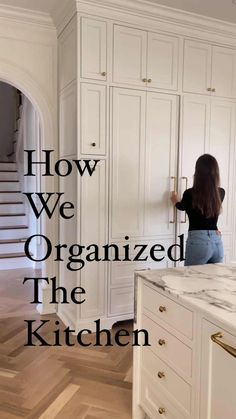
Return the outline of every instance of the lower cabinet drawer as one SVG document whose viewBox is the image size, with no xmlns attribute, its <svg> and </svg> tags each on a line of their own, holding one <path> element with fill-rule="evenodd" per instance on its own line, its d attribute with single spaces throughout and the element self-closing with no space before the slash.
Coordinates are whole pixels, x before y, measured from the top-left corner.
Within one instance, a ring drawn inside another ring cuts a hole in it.
<svg viewBox="0 0 236 419">
<path fill-rule="evenodd" d="M 131 314 L 131 318 L 133 317 L 134 305 L 134 287 L 132 286 L 130 287 L 115 288 L 110 290 L 110 294 L 109 313 L 111 315 L 117 316 L 118 315 Z"/>
<path fill-rule="evenodd" d="M 172 369 L 157 356 L 148 348 L 142 348 L 142 358 L 141 362 L 142 368 L 148 372 L 152 377 L 156 385 L 156 388 L 159 388 L 169 396 L 173 403 L 179 406 L 180 410 L 183 410 L 183 413 L 187 414 L 191 414 L 191 386 L 187 383 Z"/>
<path fill-rule="evenodd" d="M 141 406 L 147 415 L 152 419 L 156 419 L 160 418 L 167 419 L 182 419 L 189 418 L 189 416 L 186 416 L 179 412 L 179 411 L 157 387 L 154 381 L 149 373 L 142 369 L 141 372 L 140 402 Z"/>
<path fill-rule="evenodd" d="M 192 349 L 190 348 L 165 329 L 156 323 L 147 316 L 143 314 L 142 319 L 142 328 L 146 329 L 149 333 L 149 337 L 150 349 L 158 356 L 178 373 L 182 376 L 182 374 L 188 377 L 192 377 Z"/>
</svg>

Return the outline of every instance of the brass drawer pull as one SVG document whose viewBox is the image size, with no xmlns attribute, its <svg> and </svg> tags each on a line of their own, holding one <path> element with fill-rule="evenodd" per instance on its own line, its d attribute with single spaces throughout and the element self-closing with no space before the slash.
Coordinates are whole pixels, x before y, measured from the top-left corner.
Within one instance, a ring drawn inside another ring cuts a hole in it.
<svg viewBox="0 0 236 419">
<path fill-rule="evenodd" d="M 217 333 L 212 335 L 211 338 L 213 342 L 217 344 L 221 347 L 227 352 L 231 355 L 236 358 L 236 348 L 232 347 L 233 346 L 228 345 L 221 341 L 219 339 L 223 338 L 223 334 L 220 332 Z"/>
<path fill-rule="evenodd" d="M 164 339 L 159 339 L 158 342 L 159 345 L 162 346 L 166 344 L 164 343 L 166 343 Z"/>
<path fill-rule="evenodd" d="M 164 414 L 166 412 L 165 409 L 166 408 L 162 408 L 162 407 L 158 409 L 158 413 L 160 414 Z"/>
<path fill-rule="evenodd" d="M 107 74 L 105 71 L 101 73 L 101 74 L 104 78 Z"/>
<path fill-rule="evenodd" d="M 152 79 L 149 79 L 147 80 L 149 84 L 150 83 L 152 82 Z"/>
<path fill-rule="evenodd" d="M 160 305 L 159 310 L 161 313 L 166 312 L 166 307 L 165 306 L 161 306 Z"/>
<path fill-rule="evenodd" d="M 163 379 L 161 378 L 165 378 L 165 373 L 160 371 L 158 373 L 158 378 Z"/>
<path fill-rule="evenodd" d="M 142 81 L 146 83 L 147 82 L 147 78 L 143 78 Z"/>
<path fill-rule="evenodd" d="M 211 91 L 214 92 L 217 90 L 214 88 L 212 88 Z"/>
<path fill-rule="evenodd" d="M 96 147 L 96 143 L 94 142 L 92 142 L 91 145 L 92 147 Z"/>
</svg>

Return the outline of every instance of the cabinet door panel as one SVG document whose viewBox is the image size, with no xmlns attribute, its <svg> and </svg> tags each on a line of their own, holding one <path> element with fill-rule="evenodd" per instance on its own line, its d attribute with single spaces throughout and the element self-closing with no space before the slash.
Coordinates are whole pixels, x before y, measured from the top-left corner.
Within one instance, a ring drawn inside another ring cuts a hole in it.
<svg viewBox="0 0 236 419">
<path fill-rule="evenodd" d="M 106 86 L 99 85 L 93 84 L 82 83 L 81 86 L 81 153 L 88 154 L 98 154 L 103 155 L 105 154 L 106 138 Z"/>
<path fill-rule="evenodd" d="M 116 82 L 140 85 L 145 85 L 142 79 L 147 77 L 146 72 L 146 61 L 147 39 L 147 33 L 141 30 L 115 25 L 114 28 L 114 46 L 113 69 L 113 81 Z"/>
<path fill-rule="evenodd" d="M 97 166 L 93 175 L 91 176 L 84 176 L 81 180 L 81 239 L 82 245 L 87 246 L 94 244 L 102 247 L 107 242 L 106 235 L 106 222 L 107 218 L 106 203 L 106 162 L 101 160 Z M 89 318 L 105 315 L 106 281 L 106 269 L 107 267 L 105 262 L 86 262 L 86 264 L 81 271 L 81 285 L 86 291 L 86 303 L 81 305 L 81 318 Z M 92 246 L 91 252 L 94 250 Z"/>
<path fill-rule="evenodd" d="M 146 94 L 145 92 L 126 89 L 115 89 L 113 91 L 113 137 L 111 163 L 112 164 L 111 183 L 111 232 L 112 238 L 123 238 L 127 235 L 131 237 L 134 236 L 139 236 L 143 234 L 143 199 L 144 157 L 145 123 L 145 110 Z"/>
<path fill-rule="evenodd" d="M 198 42 L 186 40 L 184 46 L 184 62 L 183 85 L 183 89 L 185 92 L 189 92 L 207 94 L 207 89 L 211 87 L 211 47 L 210 45 Z"/>
<path fill-rule="evenodd" d="M 200 97 L 189 95 L 184 97 L 182 105 L 182 138 L 180 146 L 180 152 L 179 175 L 180 179 L 179 188 L 179 195 L 181 196 L 186 188 L 192 187 L 193 183 L 193 177 L 195 169 L 195 164 L 198 157 L 206 152 L 209 146 L 210 113 L 210 97 Z M 184 234 L 187 239 L 188 221 L 185 213 L 178 211 L 178 228 L 179 234 Z"/>
<path fill-rule="evenodd" d="M 178 60 L 178 38 L 170 36 L 153 33 L 148 33 L 148 54 L 147 77 L 149 79 L 151 79 L 150 87 L 164 88 L 168 89 L 177 90 Z"/>
<path fill-rule="evenodd" d="M 211 107 L 211 119 L 209 152 L 217 159 L 220 168 L 221 184 L 224 189 L 225 189 L 226 193 L 225 199 L 223 203 L 223 211 L 219 219 L 219 226 L 220 230 L 232 231 L 232 214 L 233 190 L 232 178 L 233 180 L 234 150 L 235 126 L 235 104 L 229 102 L 224 100 L 219 100 L 213 99 Z"/>
<path fill-rule="evenodd" d="M 215 94 L 218 96 L 222 96 L 230 98 L 236 97 L 236 51 L 227 48 L 219 47 L 214 46 L 212 54 L 212 87 L 215 88 Z"/>
<path fill-rule="evenodd" d="M 169 221 L 173 221 L 173 207 L 170 201 L 170 192 L 173 188 L 171 176 L 177 176 L 177 152 L 178 130 L 178 99 L 176 96 L 153 93 L 148 93 L 147 98 L 147 121 L 146 150 L 145 179 L 145 235 L 149 236 L 158 235 L 174 235 L 175 225 Z"/>
<path fill-rule="evenodd" d="M 211 340 L 211 336 L 219 332 L 222 332 L 223 337 L 219 340 L 235 348 L 236 348 L 236 337 L 228 333 L 216 326 L 204 320 L 202 327 L 202 354 L 201 377 L 201 384 L 200 388 L 201 392 L 200 409 L 200 419 L 209 419 L 236 418 L 236 408 L 235 387 L 236 377 L 235 358 L 218 345 Z"/>
<path fill-rule="evenodd" d="M 81 41 L 81 76 L 85 78 L 101 80 L 106 80 L 107 64 L 107 33 L 106 22 L 101 21 L 93 19 L 82 18 L 81 24 L 82 28 Z"/>
</svg>

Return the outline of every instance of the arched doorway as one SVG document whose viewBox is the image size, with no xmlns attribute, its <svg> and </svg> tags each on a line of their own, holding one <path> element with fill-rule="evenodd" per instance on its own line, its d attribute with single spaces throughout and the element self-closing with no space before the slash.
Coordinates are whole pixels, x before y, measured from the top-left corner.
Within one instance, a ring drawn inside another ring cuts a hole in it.
<svg viewBox="0 0 236 419">
<path fill-rule="evenodd" d="M 0 81 L 7 83 L 13 86 L 23 93 L 24 96 L 31 102 L 38 114 L 40 125 L 40 143 L 37 144 L 37 148 L 39 152 L 46 149 L 55 150 L 54 158 L 56 159 L 57 155 L 57 103 L 51 103 L 50 100 L 39 85 L 25 72 L 15 67 L 8 63 L 1 62 L 0 71 Z M 52 240 L 58 241 L 58 220 L 54 218 L 50 220 L 45 217 L 41 217 L 41 233 L 46 235 Z M 42 284 L 40 292 L 42 304 L 38 306 L 38 309 L 42 314 L 55 313 L 56 307 L 50 304 L 50 287 L 44 284 Z M 41 191 L 45 192 L 58 191 L 57 178 L 53 177 L 41 177 Z M 48 276 L 47 277 L 57 276 L 57 266 L 53 260 L 49 259 L 42 264 L 42 277 Z"/>
</svg>

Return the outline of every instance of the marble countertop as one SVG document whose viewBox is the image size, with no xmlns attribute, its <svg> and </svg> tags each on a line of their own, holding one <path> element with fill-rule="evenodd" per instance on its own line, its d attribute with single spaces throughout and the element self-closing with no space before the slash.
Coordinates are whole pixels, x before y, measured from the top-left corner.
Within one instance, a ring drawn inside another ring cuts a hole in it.
<svg viewBox="0 0 236 419">
<path fill-rule="evenodd" d="M 188 267 L 173 268 L 153 270 L 138 271 L 137 274 L 160 289 L 165 293 L 169 294 L 189 304 L 195 309 L 200 310 L 208 314 L 228 326 L 236 332 L 236 264 L 210 264 Z"/>
</svg>

